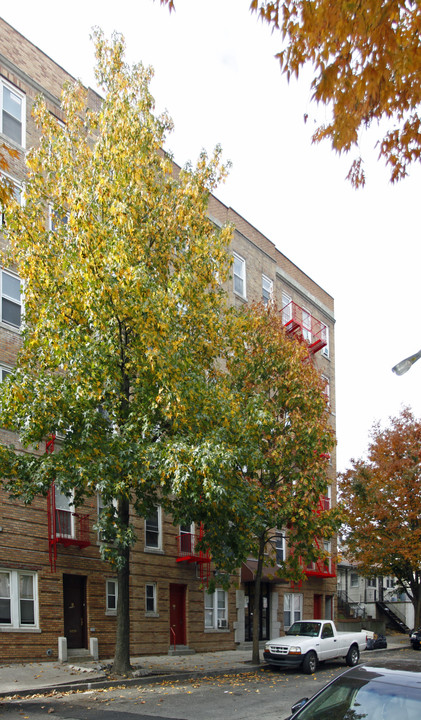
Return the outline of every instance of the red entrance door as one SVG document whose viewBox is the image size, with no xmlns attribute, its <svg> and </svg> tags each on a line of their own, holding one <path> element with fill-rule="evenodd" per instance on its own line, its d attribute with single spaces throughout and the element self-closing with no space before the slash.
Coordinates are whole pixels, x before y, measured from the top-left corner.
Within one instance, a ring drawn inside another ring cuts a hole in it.
<svg viewBox="0 0 421 720">
<path fill-rule="evenodd" d="M 185 645 L 186 643 L 185 626 L 185 607 L 186 585 L 170 584 L 170 644 Z"/>
<path fill-rule="evenodd" d="M 314 619 L 322 619 L 322 595 L 318 594 L 314 594 Z"/>
</svg>

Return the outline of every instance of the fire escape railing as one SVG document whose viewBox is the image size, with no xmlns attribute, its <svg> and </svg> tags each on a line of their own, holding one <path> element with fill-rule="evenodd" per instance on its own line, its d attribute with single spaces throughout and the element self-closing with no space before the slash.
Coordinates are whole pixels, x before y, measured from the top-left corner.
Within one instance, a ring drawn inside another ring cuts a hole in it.
<svg viewBox="0 0 421 720">
<path fill-rule="evenodd" d="M 176 562 L 197 563 L 199 568 L 200 580 L 208 585 L 210 574 L 210 567 L 211 559 L 209 549 L 202 549 L 197 546 L 199 542 L 203 540 L 204 534 L 202 525 L 198 533 L 182 532 L 176 537 L 177 545 L 177 555 Z"/>
<path fill-rule="evenodd" d="M 60 544 L 66 547 L 71 546 L 76 546 L 80 548 L 84 548 L 90 546 L 89 527 L 89 514 L 83 514 L 69 510 L 56 507 L 56 498 L 55 483 L 53 482 L 50 487 L 47 496 L 48 535 L 49 551 L 49 556 L 51 572 L 56 572 L 57 552 L 57 545 Z M 54 452 L 55 436 L 52 436 L 46 443 L 46 453 L 50 454 Z"/>
<path fill-rule="evenodd" d="M 293 301 L 289 301 L 281 310 L 283 322 L 287 333 L 294 335 L 299 341 L 306 341 L 310 355 L 314 354 L 325 347 L 327 344 L 327 326 Z"/>
</svg>

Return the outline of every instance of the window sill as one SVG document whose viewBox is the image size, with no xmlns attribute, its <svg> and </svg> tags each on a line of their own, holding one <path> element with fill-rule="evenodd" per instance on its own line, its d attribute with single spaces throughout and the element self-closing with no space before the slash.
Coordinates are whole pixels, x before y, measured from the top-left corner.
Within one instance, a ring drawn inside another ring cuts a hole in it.
<svg viewBox="0 0 421 720">
<path fill-rule="evenodd" d="M 205 634 L 216 633 L 229 633 L 231 632 L 230 628 L 205 628 L 204 630 Z"/>
<path fill-rule="evenodd" d="M 163 555 L 164 553 L 163 549 L 161 548 L 156 548 L 144 546 L 144 552 L 146 553 L 159 554 Z"/>
<path fill-rule="evenodd" d="M 21 328 L 19 327 L 14 326 L 2 321 L 0 321 L 0 327 L 3 329 L 8 330 L 16 334 L 20 335 L 21 333 Z"/>
<path fill-rule="evenodd" d="M 106 610 L 105 615 L 107 616 L 116 617 L 117 615 L 117 611 L 115 610 Z"/>
<path fill-rule="evenodd" d="M 157 612 L 152 612 L 149 611 L 145 612 L 145 617 L 154 618 L 159 618 L 160 616 L 161 615 Z"/>
<path fill-rule="evenodd" d="M 12 627 L 0 626 L 0 633 L 6 632 L 7 633 L 30 633 L 32 634 L 41 633 L 41 629 L 40 628 L 36 628 Z"/>
</svg>

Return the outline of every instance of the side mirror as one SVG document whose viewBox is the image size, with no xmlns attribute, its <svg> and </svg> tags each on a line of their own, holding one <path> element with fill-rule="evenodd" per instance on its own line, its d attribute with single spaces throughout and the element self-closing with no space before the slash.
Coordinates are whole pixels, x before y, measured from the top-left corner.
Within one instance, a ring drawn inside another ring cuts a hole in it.
<svg viewBox="0 0 421 720">
<path fill-rule="evenodd" d="M 296 703 L 292 706 L 291 710 L 292 714 L 296 713 L 299 710 L 308 702 L 308 698 L 302 698 Z"/>
</svg>

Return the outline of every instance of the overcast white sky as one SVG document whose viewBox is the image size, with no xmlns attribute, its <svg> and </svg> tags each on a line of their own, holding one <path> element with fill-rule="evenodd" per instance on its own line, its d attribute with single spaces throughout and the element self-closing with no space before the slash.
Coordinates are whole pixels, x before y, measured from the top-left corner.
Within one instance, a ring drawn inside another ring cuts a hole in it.
<svg viewBox="0 0 421 720">
<path fill-rule="evenodd" d="M 202 147 L 210 152 L 218 142 L 233 165 L 228 181 L 216 193 L 221 200 L 239 212 L 335 299 L 338 468 L 344 470 L 352 457 L 364 455 L 372 422 L 398 414 L 403 405 L 410 405 L 417 416 L 421 416 L 421 361 L 400 379 L 390 372 L 394 363 L 421 348 L 420 303 L 420 168 L 398 186 L 391 186 L 373 148 L 377 129 L 365 142 L 367 187 L 355 192 L 345 179 L 351 160 L 336 156 L 328 145 L 310 145 L 315 116 L 323 118 L 323 110 L 312 105 L 307 82 L 285 81 L 274 56 L 282 41 L 248 12 L 250 0 L 176 0 L 176 12 L 171 14 L 155 0 L 73 0 L 70 4 L 47 0 L 21 0 L 4 6 L 1 16 L 84 84 L 95 87 L 93 73 L 94 62 L 90 31 L 97 24 L 109 36 L 114 29 L 125 34 L 129 62 L 149 63 L 156 69 L 152 89 L 159 111 L 167 108 L 176 126 L 167 144 L 179 164 L 196 159 Z M 310 117 L 304 125 L 304 112 Z"/>
</svg>

